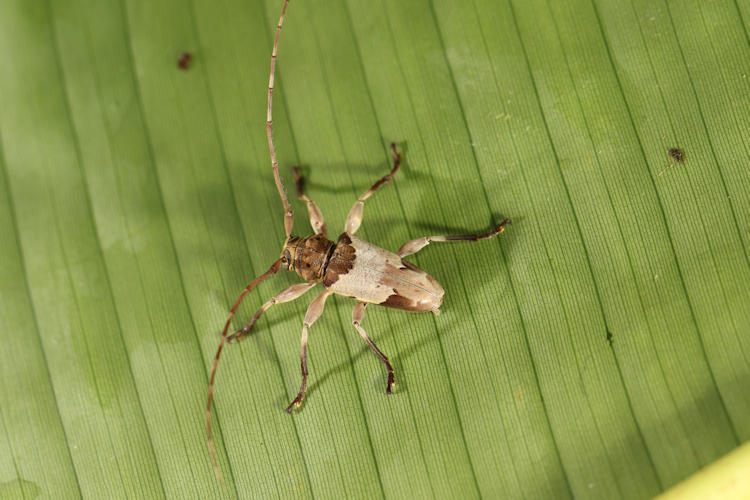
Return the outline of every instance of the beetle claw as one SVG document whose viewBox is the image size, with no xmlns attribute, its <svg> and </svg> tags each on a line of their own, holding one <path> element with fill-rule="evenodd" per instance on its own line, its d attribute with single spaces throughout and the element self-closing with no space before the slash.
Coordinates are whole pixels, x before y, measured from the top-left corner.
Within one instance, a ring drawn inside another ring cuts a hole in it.
<svg viewBox="0 0 750 500">
<path fill-rule="evenodd" d="M 297 408 L 301 406 L 302 402 L 302 398 L 298 395 L 289 405 L 286 409 L 285 411 L 291 415 L 294 408 Z"/>
<path fill-rule="evenodd" d="M 227 341 L 228 343 L 232 343 L 234 341 L 238 341 L 242 339 L 243 337 L 247 332 L 246 332 L 242 330 L 239 330 L 227 337 Z"/>
</svg>

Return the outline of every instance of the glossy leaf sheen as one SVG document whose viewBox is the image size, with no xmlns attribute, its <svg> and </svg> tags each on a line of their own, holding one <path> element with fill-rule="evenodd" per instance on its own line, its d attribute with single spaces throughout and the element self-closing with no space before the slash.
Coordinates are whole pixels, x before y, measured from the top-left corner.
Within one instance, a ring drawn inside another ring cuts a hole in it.
<svg viewBox="0 0 750 500">
<path fill-rule="evenodd" d="M 0 497 L 238 497 L 649 498 L 750 439 L 750 104 L 748 3 L 725 0 L 422 1 L 292 0 L 281 38 L 274 120 L 282 177 L 292 189 L 289 167 L 299 163 L 334 238 L 356 197 L 389 169 L 388 143 L 396 140 L 406 160 L 395 181 L 366 202 L 360 237 L 392 250 L 416 236 L 484 231 L 507 215 L 514 223 L 493 241 L 434 244 L 412 258 L 441 282 L 447 293 L 440 317 L 369 307 L 364 327 L 393 362 L 398 384 L 393 396 L 385 397 L 386 371 L 350 325 L 353 300 L 336 297 L 310 331 L 310 392 L 292 418 L 282 411 L 298 390 L 300 322 L 314 291 L 292 304 L 271 308 L 243 343 L 227 346 L 217 377 L 214 418 L 220 465 L 229 488 L 215 482 L 208 459 L 204 427 L 207 375 L 229 307 L 244 286 L 278 257 L 284 237 L 281 205 L 273 183 L 264 132 L 265 99 L 271 43 L 282 0 L 155 1 L 7 0 L 0 2 L 0 329 Z M 296 280 L 281 274 L 261 284 L 238 311 L 237 328 L 270 296 Z M 304 205 L 295 200 L 297 235 L 309 232 Z M 669 149 L 682 148 L 685 162 L 670 166 Z M 185 50 L 194 56 L 187 71 L 176 66 Z"/>
</svg>

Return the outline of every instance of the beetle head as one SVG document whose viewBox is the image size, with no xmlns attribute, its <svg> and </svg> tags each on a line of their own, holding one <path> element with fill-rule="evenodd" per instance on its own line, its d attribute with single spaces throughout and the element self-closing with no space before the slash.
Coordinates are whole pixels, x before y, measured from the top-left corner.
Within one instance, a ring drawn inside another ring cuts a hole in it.
<svg viewBox="0 0 750 500">
<path fill-rule="evenodd" d="M 301 238 L 294 236 L 290 236 L 285 242 L 280 258 L 281 266 L 285 269 L 296 272 L 300 277 L 308 281 L 317 281 L 322 279 L 328 257 L 335 244 L 324 236 L 320 235 L 314 235 Z"/>
</svg>

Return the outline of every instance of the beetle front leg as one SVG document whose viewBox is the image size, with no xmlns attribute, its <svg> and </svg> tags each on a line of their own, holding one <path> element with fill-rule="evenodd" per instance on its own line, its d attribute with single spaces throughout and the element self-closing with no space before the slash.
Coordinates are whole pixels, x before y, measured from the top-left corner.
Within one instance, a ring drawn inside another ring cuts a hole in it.
<svg viewBox="0 0 750 500">
<path fill-rule="evenodd" d="M 393 385 L 395 385 L 394 376 L 394 372 L 387 356 L 384 355 L 370 338 L 360 324 L 365 315 L 365 309 L 368 303 L 360 302 L 354 306 L 352 317 L 352 323 L 355 328 L 370 347 L 383 363 L 388 371 L 388 378 L 386 392 L 387 394 L 391 394 Z"/>
<path fill-rule="evenodd" d="M 261 315 L 273 305 L 276 304 L 288 302 L 298 298 L 317 284 L 316 282 L 309 282 L 307 283 L 295 284 L 283 290 L 261 306 L 255 313 L 249 322 L 241 329 L 227 337 L 227 342 L 238 341 L 246 335 L 250 331 Z"/>
<path fill-rule="evenodd" d="M 302 176 L 300 175 L 297 167 L 293 167 L 292 170 L 294 177 L 294 181 L 296 186 L 298 199 L 306 202 L 311 226 L 316 234 L 326 237 L 327 235 L 327 231 L 323 214 L 313 200 L 309 196 L 304 193 L 304 185 Z"/>
<path fill-rule="evenodd" d="M 319 318 L 323 311 L 326 299 L 332 292 L 325 290 L 315 298 L 308 308 L 304 319 L 301 342 L 301 363 L 302 381 L 300 389 L 297 396 L 289 405 L 285 410 L 291 414 L 294 407 L 299 407 L 301 404 L 306 392 L 308 371 L 307 370 L 307 340 L 309 327 Z"/>
<path fill-rule="evenodd" d="M 476 241 L 490 238 L 499 234 L 505 230 L 503 226 L 511 222 L 510 219 L 506 219 L 496 226 L 489 232 L 481 234 L 459 235 L 435 236 L 423 237 L 409 241 L 402 246 L 397 253 L 401 258 L 416 253 L 432 242 L 461 241 Z"/>
<path fill-rule="evenodd" d="M 400 165 L 402 154 L 397 152 L 396 143 L 391 143 L 390 147 L 392 152 L 394 165 L 391 171 L 386 175 L 380 179 L 363 194 L 358 199 L 348 214 L 345 225 L 345 232 L 352 236 L 358 229 L 362 222 L 364 201 L 368 199 L 378 188 L 392 180 Z"/>
</svg>

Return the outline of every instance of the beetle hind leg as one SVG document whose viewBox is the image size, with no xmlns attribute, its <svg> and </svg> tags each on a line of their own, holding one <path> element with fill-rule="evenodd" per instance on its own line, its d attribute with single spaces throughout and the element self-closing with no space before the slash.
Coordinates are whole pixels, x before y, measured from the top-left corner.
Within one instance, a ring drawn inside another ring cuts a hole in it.
<svg viewBox="0 0 750 500">
<path fill-rule="evenodd" d="M 395 384 L 394 376 L 394 372 L 387 356 L 384 355 L 370 338 L 360 324 L 365 315 L 365 309 L 368 303 L 360 302 L 354 306 L 352 317 L 352 324 L 365 341 L 384 364 L 388 372 L 388 379 L 387 383 L 386 394 L 392 394 L 392 388 Z"/>
<path fill-rule="evenodd" d="M 363 194 L 359 198 L 351 209 L 347 217 L 345 225 L 345 232 L 350 235 L 354 234 L 360 226 L 362 221 L 364 202 L 378 189 L 383 185 L 391 181 L 399 168 L 402 157 L 402 154 L 398 152 L 395 143 L 391 143 L 390 146 L 393 157 L 393 168 L 389 173 L 380 179 L 374 184 Z"/>
<path fill-rule="evenodd" d="M 506 219 L 491 230 L 485 233 L 480 234 L 458 235 L 436 236 L 431 236 L 419 238 L 406 242 L 397 252 L 400 257 L 404 257 L 416 253 L 432 242 L 463 241 L 476 241 L 493 237 L 503 232 L 505 225 L 511 223 L 510 219 Z"/>
</svg>

